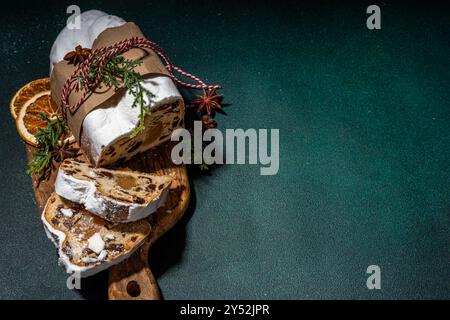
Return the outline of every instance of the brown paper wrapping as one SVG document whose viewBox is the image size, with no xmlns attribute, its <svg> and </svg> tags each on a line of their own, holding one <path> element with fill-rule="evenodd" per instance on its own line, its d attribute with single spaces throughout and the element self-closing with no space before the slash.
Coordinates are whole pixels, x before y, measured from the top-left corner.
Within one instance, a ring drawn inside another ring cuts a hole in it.
<svg viewBox="0 0 450 320">
<path fill-rule="evenodd" d="M 115 88 L 109 88 L 104 85 L 100 85 L 97 90 L 89 95 L 84 103 L 75 112 L 67 110 L 67 122 L 75 138 L 79 141 L 83 122 L 88 113 L 97 108 L 110 106 L 118 100 L 118 96 L 124 94 L 124 90 L 115 91 Z M 155 52 L 149 49 L 134 48 L 121 55 L 128 59 L 141 59 L 143 63 L 134 69 L 144 77 L 151 75 L 168 76 L 170 75 Z M 132 37 L 145 37 L 137 25 L 132 22 L 129 22 L 121 26 L 107 29 L 102 32 L 93 43 L 92 50 L 103 47 L 112 45 L 117 42 Z M 66 80 L 71 77 L 75 69 L 74 65 L 70 64 L 66 61 L 61 61 L 55 65 L 50 76 L 51 88 L 51 95 L 54 101 L 60 106 L 62 89 Z M 73 91 L 69 98 L 69 105 L 73 105 L 80 101 L 84 91 L 77 92 Z"/>
</svg>

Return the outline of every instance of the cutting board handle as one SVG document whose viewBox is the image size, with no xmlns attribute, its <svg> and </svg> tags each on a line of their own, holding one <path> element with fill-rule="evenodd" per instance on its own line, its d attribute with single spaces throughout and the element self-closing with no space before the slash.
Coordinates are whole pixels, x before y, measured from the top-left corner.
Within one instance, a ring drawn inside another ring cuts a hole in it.
<svg viewBox="0 0 450 320">
<path fill-rule="evenodd" d="M 129 258 L 117 265 L 111 268 L 109 274 L 109 284 L 108 295 L 110 300 L 160 300 L 160 292 L 156 280 L 149 267 L 148 262 L 148 254 L 150 246 L 150 242 L 148 239 L 141 248 Z"/>
</svg>

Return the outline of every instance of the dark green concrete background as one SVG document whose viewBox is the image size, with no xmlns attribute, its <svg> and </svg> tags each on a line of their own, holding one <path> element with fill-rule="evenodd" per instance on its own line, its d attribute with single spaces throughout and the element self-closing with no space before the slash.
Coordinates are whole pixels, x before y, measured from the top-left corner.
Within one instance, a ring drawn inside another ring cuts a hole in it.
<svg viewBox="0 0 450 320">
<path fill-rule="evenodd" d="M 77 2 L 83 10 L 97 8 L 136 22 L 150 38 L 163 46 L 176 64 L 224 87 L 227 116 L 218 115 L 220 128 L 280 128 L 280 170 L 277 176 L 260 176 L 258 166 L 230 165 L 215 169 L 210 177 L 192 174 L 193 198 L 189 212 L 180 224 L 159 242 L 150 258 L 165 299 L 210 298 L 355 298 L 370 299 L 389 298 L 450 298 L 449 239 L 450 182 L 449 178 L 450 24 L 448 8 L 438 3 L 428 4 L 378 2 L 382 11 L 382 31 L 369 31 L 365 26 L 367 3 L 324 2 L 272 3 L 166 1 L 134 2 L 94 1 Z M 29 177 L 25 174 L 26 162 L 23 143 L 16 132 L 8 110 L 9 99 L 20 86 L 29 81 L 47 75 L 50 46 L 66 20 L 65 3 L 20 5 L 0 12 L 0 104 L 1 160 L 0 211 L 0 298 L 76 299 L 105 297 L 107 277 L 104 273 L 84 281 L 81 292 L 67 290 L 65 274 L 56 262 L 56 251 L 46 237 L 36 211 Z M 369 291 L 366 287 L 366 268 L 373 264 L 380 265 L 382 273 L 382 290 Z"/>
</svg>

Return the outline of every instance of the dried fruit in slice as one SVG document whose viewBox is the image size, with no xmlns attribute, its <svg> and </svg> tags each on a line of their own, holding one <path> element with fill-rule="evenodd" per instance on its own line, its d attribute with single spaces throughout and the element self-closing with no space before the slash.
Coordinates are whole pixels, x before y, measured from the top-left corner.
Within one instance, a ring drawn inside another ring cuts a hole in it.
<svg viewBox="0 0 450 320">
<path fill-rule="evenodd" d="M 39 94 L 27 101 L 21 109 L 16 120 L 16 127 L 21 137 L 29 144 L 36 146 L 37 142 L 35 135 L 39 130 L 47 127 L 47 120 L 42 118 L 41 113 L 45 114 L 49 120 L 55 119 L 57 117 L 61 117 L 58 106 L 56 104 L 52 99 L 49 91 L 45 94 Z M 68 129 L 62 138 L 63 139 L 68 138 L 72 139 L 70 131 Z"/>
<path fill-rule="evenodd" d="M 17 92 L 12 99 L 10 103 L 10 112 L 14 119 L 16 119 L 22 108 L 25 104 L 27 102 L 33 98 L 37 95 L 41 95 L 46 94 L 46 92 L 50 91 L 50 80 L 48 77 L 41 79 L 35 80 L 25 85 L 20 89 Z"/>
</svg>

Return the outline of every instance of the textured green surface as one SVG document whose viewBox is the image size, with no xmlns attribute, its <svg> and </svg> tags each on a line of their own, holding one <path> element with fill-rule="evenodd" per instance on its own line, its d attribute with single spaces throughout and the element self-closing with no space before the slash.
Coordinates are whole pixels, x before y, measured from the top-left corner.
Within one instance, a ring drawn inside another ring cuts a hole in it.
<svg viewBox="0 0 450 320">
<path fill-rule="evenodd" d="M 258 167 L 249 165 L 221 166 L 208 177 L 193 176 L 192 207 L 181 223 L 158 243 L 151 256 L 151 263 L 165 298 L 376 298 L 450 298 L 449 269 L 450 194 L 449 181 L 450 138 L 449 131 L 450 71 L 448 9 L 435 3 L 432 7 L 404 4 L 382 4 L 382 31 L 368 31 L 365 26 L 367 5 L 320 2 L 291 5 L 251 5 L 238 2 L 223 4 L 163 1 L 145 1 L 139 4 L 79 1 L 82 10 L 97 8 L 136 22 L 148 37 L 162 45 L 177 64 L 211 81 L 223 83 L 228 115 L 218 115 L 220 128 L 280 128 L 280 170 L 277 176 L 260 176 Z M 105 298 L 107 275 L 103 273 L 84 282 L 81 293 L 65 288 L 65 273 L 56 265 L 56 253 L 38 220 L 29 177 L 25 174 L 26 162 L 23 143 L 16 132 L 7 107 L 11 96 L 24 83 L 46 75 L 51 44 L 65 22 L 65 4 L 18 6 L 0 13 L 0 69 L 1 77 L 0 100 L 1 163 L 0 208 L 0 298 L 34 298 L 53 299 Z M 380 265 L 382 273 L 382 290 L 372 292 L 366 288 L 366 267 L 372 264 Z"/>
</svg>

